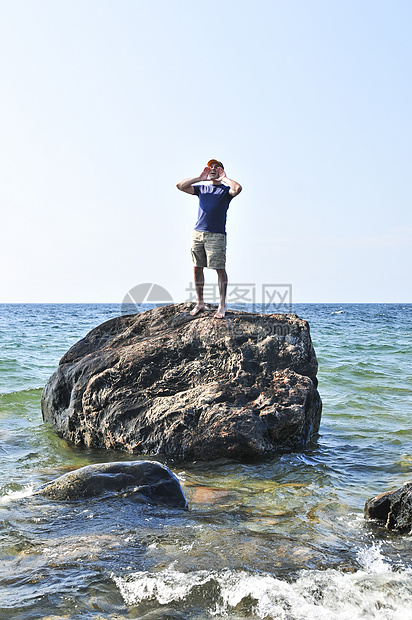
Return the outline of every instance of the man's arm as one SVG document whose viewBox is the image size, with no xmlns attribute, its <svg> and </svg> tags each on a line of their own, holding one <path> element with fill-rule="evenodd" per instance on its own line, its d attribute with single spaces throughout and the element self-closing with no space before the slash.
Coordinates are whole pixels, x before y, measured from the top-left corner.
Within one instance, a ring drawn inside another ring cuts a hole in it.
<svg viewBox="0 0 412 620">
<path fill-rule="evenodd" d="M 207 180 L 211 168 L 206 167 L 203 171 L 199 177 L 185 179 L 177 184 L 176 187 L 180 190 L 186 193 L 190 194 L 194 194 L 194 190 L 193 185 L 203 180 Z"/>
<path fill-rule="evenodd" d="M 228 178 L 225 173 L 223 169 L 224 168 L 219 168 L 220 175 L 218 180 L 223 182 L 229 186 L 229 194 L 233 197 L 237 196 L 242 190 L 242 186 L 237 182 Z"/>
</svg>

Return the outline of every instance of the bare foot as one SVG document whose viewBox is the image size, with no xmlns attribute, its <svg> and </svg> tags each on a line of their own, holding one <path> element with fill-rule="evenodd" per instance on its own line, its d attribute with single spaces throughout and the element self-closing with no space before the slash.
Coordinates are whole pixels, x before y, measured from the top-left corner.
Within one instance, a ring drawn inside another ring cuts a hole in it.
<svg viewBox="0 0 412 620">
<path fill-rule="evenodd" d="M 199 304 L 196 305 L 196 306 L 190 313 L 191 316 L 194 316 L 201 312 L 201 311 L 205 310 L 205 305 L 201 303 Z"/>
<path fill-rule="evenodd" d="M 223 307 L 219 306 L 216 313 L 215 312 L 214 318 L 223 318 L 225 317 L 225 313 L 226 311 L 225 307 Z"/>
</svg>

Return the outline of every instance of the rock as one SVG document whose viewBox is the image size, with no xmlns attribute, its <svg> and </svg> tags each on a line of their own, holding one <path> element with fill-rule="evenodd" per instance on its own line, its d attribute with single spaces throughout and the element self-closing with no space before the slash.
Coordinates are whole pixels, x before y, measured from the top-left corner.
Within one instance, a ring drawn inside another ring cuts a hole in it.
<svg viewBox="0 0 412 620">
<path fill-rule="evenodd" d="M 188 616 L 182 613 L 171 608 L 167 608 L 159 610 L 159 609 L 147 613 L 146 615 L 140 616 L 140 620 L 187 620 Z"/>
<path fill-rule="evenodd" d="M 322 405 L 317 389 L 317 359 L 312 345 L 308 323 L 293 314 L 266 315 L 231 311 L 223 320 L 213 319 L 214 308 L 192 317 L 189 312 L 193 305 L 187 303 L 160 307 L 139 314 L 112 319 L 94 329 L 65 354 L 42 392 L 43 418 L 65 438 L 75 444 L 190 460 L 209 460 L 223 457 L 241 459 L 255 457 L 303 447 L 319 429 Z"/>
<path fill-rule="evenodd" d="M 383 493 L 367 501 L 365 505 L 365 518 L 378 521 L 388 529 L 397 531 L 401 533 L 409 533 L 412 529 L 412 482 L 408 482 L 401 487 L 393 491 Z"/>
<path fill-rule="evenodd" d="M 89 465 L 65 474 L 53 481 L 39 488 L 35 493 L 57 500 L 71 500 L 94 497 L 113 493 L 125 495 L 136 500 L 178 508 L 187 508 L 187 503 L 179 482 L 175 475 L 165 466 L 159 463 L 151 461 L 134 461 L 132 462 L 118 462 Z"/>
</svg>

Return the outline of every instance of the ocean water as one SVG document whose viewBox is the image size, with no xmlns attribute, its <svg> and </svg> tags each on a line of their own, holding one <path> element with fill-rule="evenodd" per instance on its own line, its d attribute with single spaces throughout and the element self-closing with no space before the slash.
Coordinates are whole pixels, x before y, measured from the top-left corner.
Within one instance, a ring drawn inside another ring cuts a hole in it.
<svg viewBox="0 0 412 620">
<path fill-rule="evenodd" d="M 180 479 L 191 509 L 185 512 L 136 505 L 126 498 L 99 499 L 63 503 L 34 496 L 32 490 L 67 471 L 90 463 L 137 458 L 126 453 L 93 450 L 70 446 L 42 422 L 40 406 L 41 390 L 65 351 L 92 328 L 120 313 L 119 305 L 0 305 L 0 619 L 171 619 L 354 620 L 359 619 L 412 620 L 412 536 L 394 534 L 364 520 L 363 510 L 366 499 L 412 480 L 412 305 L 326 304 L 294 305 L 294 311 L 310 323 L 312 337 L 319 362 L 319 390 L 324 404 L 320 434 L 305 450 L 247 463 L 221 461 L 214 463 L 168 464 Z"/>
</svg>

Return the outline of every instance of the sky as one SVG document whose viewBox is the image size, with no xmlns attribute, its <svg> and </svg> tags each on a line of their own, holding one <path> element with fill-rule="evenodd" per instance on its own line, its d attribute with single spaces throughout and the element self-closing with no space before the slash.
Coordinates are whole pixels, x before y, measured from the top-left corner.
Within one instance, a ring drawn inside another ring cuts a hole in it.
<svg viewBox="0 0 412 620">
<path fill-rule="evenodd" d="M 0 0 L 0 260 L 1 270 L 0 303 L 120 303 L 131 288 L 151 282 L 167 290 L 176 303 L 188 299 L 192 273 L 190 239 L 197 215 L 197 198 L 176 190 L 177 181 L 198 176 L 211 157 L 224 162 L 226 175 L 240 183 L 244 191 L 231 202 L 227 221 L 229 282 L 247 285 L 258 291 L 265 285 L 289 285 L 295 303 L 412 303 L 412 221 L 412 114 L 412 3 L 408 0 L 223 0 L 211 4 L 189 0 Z M 206 270 L 206 283 L 215 286 L 216 271 Z"/>
</svg>

